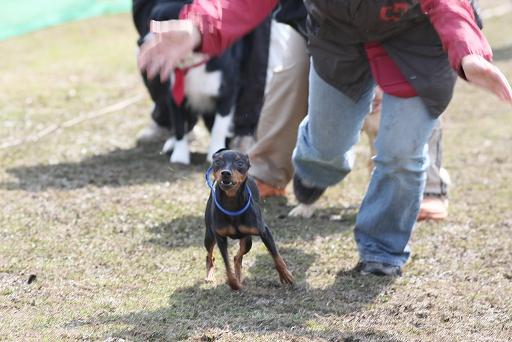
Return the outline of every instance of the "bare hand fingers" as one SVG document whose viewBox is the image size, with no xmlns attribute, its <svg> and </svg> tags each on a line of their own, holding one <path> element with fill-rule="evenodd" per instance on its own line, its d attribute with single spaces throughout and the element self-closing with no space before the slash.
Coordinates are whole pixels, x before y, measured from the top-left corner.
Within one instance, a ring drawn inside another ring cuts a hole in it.
<svg viewBox="0 0 512 342">
<path fill-rule="evenodd" d="M 169 79 L 170 75 L 174 68 L 172 64 L 170 63 L 165 63 L 160 70 L 160 79 L 162 83 L 167 81 Z"/>
<path fill-rule="evenodd" d="M 147 76 L 150 79 L 154 79 L 159 73 L 165 61 L 162 57 L 158 56 L 154 56 L 148 64 L 146 68 Z"/>
<path fill-rule="evenodd" d="M 508 81 L 503 73 L 496 67 L 492 66 L 488 71 L 487 69 L 485 73 L 486 81 L 484 87 L 490 90 L 495 94 L 502 100 L 506 102 L 512 102 L 512 90 Z"/>
<path fill-rule="evenodd" d="M 138 66 L 140 70 L 144 71 L 153 57 L 154 51 L 159 41 L 155 40 L 151 40 L 151 41 L 145 43 L 141 45 L 139 54 L 138 59 Z"/>
<path fill-rule="evenodd" d="M 506 102 L 512 102 L 512 91 L 509 83 L 504 74 L 499 69 L 499 68 L 489 62 L 482 57 L 477 55 L 468 55 L 462 60 L 463 69 L 466 75 L 468 81 L 493 93 L 502 100 Z"/>
</svg>

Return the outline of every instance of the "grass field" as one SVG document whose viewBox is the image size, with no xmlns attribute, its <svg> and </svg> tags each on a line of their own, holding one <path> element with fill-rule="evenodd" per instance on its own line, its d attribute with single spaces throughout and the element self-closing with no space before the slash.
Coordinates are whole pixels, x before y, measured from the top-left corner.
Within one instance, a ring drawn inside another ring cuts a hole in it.
<svg viewBox="0 0 512 342">
<path fill-rule="evenodd" d="M 444 222 L 418 224 L 412 240 L 413 253 L 402 278 L 392 279 L 359 276 L 350 270 L 358 260 L 352 233 L 356 212 L 367 183 L 365 140 L 359 148 L 359 164 L 344 183 L 330 189 L 322 199 L 317 216 L 309 220 L 286 218 L 287 213 L 294 203 L 293 197 L 266 201 L 263 212 L 297 281 L 295 288 L 281 287 L 269 257 L 259 240 L 244 260 L 246 287 L 236 294 L 225 285 L 222 267 L 218 267 L 216 283 L 204 284 L 203 211 L 208 193 L 203 181 L 205 141 L 197 139 L 192 167 L 172 166 L 159 152 L 159 146 L 135 147 L 134 134 L 147 123 L 150 105 L 135 68 L 135 35 L 129 14 L 77 22 L 0 42 L 3 60 L 0 75 L 0 145 L 35 139 L 0 151 L 0 340 L 98 340 L 311 341 L 508 341 L 512 340 L 512 109 L 489 95 L 459 82 L 457 93 L 445 117 L 445 165 L 454 181 L 450 193 L 450 217 Z M 495 50 L 496 62 L 512 81 L 512 14 L 489 20 L 485 29 Z M 64 127 L 58 125 L 126 99 L 136 99 L 143 94 L 143 98 L 122 110 Z M 51 133 L 38 139 L 33 138 L 46 130 Z"/>
</svg>

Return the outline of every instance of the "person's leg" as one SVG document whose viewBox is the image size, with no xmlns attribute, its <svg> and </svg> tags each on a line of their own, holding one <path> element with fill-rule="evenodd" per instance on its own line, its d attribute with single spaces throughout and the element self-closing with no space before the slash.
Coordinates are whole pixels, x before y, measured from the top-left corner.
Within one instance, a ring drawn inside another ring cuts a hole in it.
<svg viewBox="0 0 512 342">
<path fill-rule="evenodd" d="M 243 37 L 240 43 L 243 48 L 241 62 L 239 70 L 240 74 L 240 82 L 233 119 L 233 130 L 234 136 L 231 144 L 233 148 L 244 152 L 248 151 L 256 141 L 255 136 L 262 107 L 264 103 L 264 97 L 268 62 L 271 31 L 271 17 L 268 17 L 251 32 L 247 35 Z"/>
<path fill-rule="evenodd" d="M 169 96 L 169 82 L 162 83 L 159 79 L 148 80 L 145 73 L 140 73 L 143 81 L 154 103 L 154 107 L 151 113 L 152 121 L 149 125 L 139 132 L 137 136 L 137 142 L 141 143 L 157 141 L 164 141 L 171 135 L 170 128 L 171 128 L 170 115 L 166 97 Z M 133 11 L 133 18 L 135 26 L 139 34 L 138 46 L 143 43 L 144 39 L 149 32 L 149 22 L 153 9 L 155 5 L 155 1 L 149 1 L 141 6 L 134 6 Z"/>
<path fill-rule="evenodd" d="M 265 101 L 261 113 L 256 136 L 258 142 L 248 151 L 251 161 L 250 174 L 267 185 L 260 188 L 273 189 L 275 194 L 284 194 L 284 189 L 293 176 L 293 169 L 291 158 L 297 135 L 297 128 L 307 112 L 308 83 L 309 61 L 305 39 L 301 36 L 290 26 L 273 22 L 272 27 L 272 33 L 270 49 L 270 67 L 265 94 Z"/>
<path fill-rule="evenodd" d="M 293 162 L 295 169 L 295 175 L 303 185 L 318 188 L 325 188 L 339 182 L 351 171 L 355 156 L 352 147 L 358 142 L 364 118 L 370 110 L 375 85 L 371 82 L 357 103 L 338 90 L 321 79 L 311 64 L 309 83 L 309 113 L 300 124 L 296 147 L 293 153 Z M 297 193 L 297 189 L 293 189 L 299 202 L 303 203 Z"/>
<path fill-rule="evenodd" d="M 418 216 L 418 220 L 440 220 L 446 218 L 448 214 L 448 204 L 447 193 L 450 182 L 449 174 L 445 169 L 441 167 L 442 163 L 442 130 L 441 119 L 438 124 L 434 129 L 431 137 L 429 141 L 429 154 L 430 164 L 427 170 L 427 177 L 423 200 L 420 207 L 420 211 Z"/>
<path fill-rule="evenodd" d="M 362 203 L 356 221 L 355 236 L 361 260 L 367 263 L 380 263 L 401 268 L 407 260 L 410 254 L 408 244 L 413 227 L 416 221 L 425 184 L 426 172 L 429 163 L 428 158 L 428 147 L 427 143 L 438 120 L 432 117 L 419 97 L 404 99 L 385 94 L 383 101 L 380 127 L 376 142 L 377 154 L 374 159 L 375 167 L 366 195 Z"/>
</svg>

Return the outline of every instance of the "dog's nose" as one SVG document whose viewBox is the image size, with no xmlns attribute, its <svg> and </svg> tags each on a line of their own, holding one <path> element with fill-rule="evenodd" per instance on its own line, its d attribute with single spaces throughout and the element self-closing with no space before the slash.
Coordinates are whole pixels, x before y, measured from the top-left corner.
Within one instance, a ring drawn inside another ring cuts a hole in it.
<svg viewBox="0 0 512 342">
<path fill-rule="evenodd" d="M 224 179 L 229 178 L 233 175 L 232 174 L 231 171 L 227 170 L 223 170 L 222 172 L 221 170 L 221 175 Z"/>
</svg>

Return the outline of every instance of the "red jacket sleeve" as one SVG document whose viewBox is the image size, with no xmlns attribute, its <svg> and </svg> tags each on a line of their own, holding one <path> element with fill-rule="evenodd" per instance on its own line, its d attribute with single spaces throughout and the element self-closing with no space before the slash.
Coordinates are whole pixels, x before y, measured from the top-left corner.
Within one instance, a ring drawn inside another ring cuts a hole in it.
<svg viewBox="0 0 512 342">
<path fill-rule="evenodd" d="M 196 0 L 191 4 L 185 6 L 180 13 L 180 19 L 189 19 L 193 21 L 198 25 L 202 38 L 202 45 L 200 49 L 203 52 L 212 55 L 218 55 L 237 40 L 260 24 L 271 12 L 277 4 L 279 0 Z"/>
<path fill-rule="evenodd" d="M 422 10 L 429 18 L 432 24 L 439 35 L 444 48 L 447 52 L 452 67 L 461 77 L 465 78 L 461 65 L 462 58 L 467 55 L 472 54 L 480 55 L 489 61 L 492 61 L 492 51 L 486 39 L 476 23 L 473 10 L 471 6 L 467 0 L 420 0 Z"/>
</svg>

